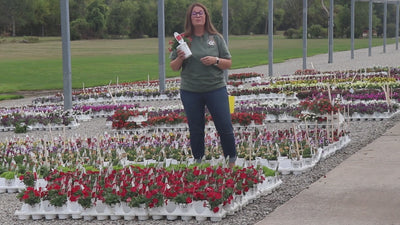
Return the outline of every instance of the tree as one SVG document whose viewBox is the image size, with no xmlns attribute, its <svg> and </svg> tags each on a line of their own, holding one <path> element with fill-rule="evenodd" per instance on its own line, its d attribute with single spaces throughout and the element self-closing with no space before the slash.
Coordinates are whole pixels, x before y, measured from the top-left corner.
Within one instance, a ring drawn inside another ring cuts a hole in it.
<svg viewBox="0 0 400 225">
<path fill-rule="evenodd" d="M 139 9 L 138 10 L 131 19 L 130 23 L 133 29 L 130 32 L 130 37 L 137 38 L 143 37 L 145 36 L 156 37 L 157 35 L 158 28 L 157 21 L 158 23 L 157 12 L 157 0 L 137 0 Z"/>
<path fill-rule="evenodd" d="M 315 25 L 319 25 L 323 27 L 323 28 L 327 28 L 328 26 L 328 21 L 329 17 L 328 16 L 328 12 L 326 12 L 321 2 L 321 0 L 311 0 L 313 1 L 309 1 L 308 8 L 308 14 L 307 12 L 308 17 L 307 21 L 310 26 Z"/>
<path fill-rule="evenodd" d="M 302 21 L 303 21 L 302 17 L 303 7 L 303 1 L 299 0 L 285 0 L 281 1 L 277 1 L 277 8 L 281 8 L 285 9 L 284 19 L 283 20 L 282 24 L 277 28 L 281 30 L 286 30 L 290 28 L 299 29 L 302 25 Z"/>
<path fill-rule="evenodd" d="M 87 0 L 71 0 L 69 1 L 69 5 L 70 11 L 69 9 L 70 15 L 70 20 L 73 21 L 79 18 L 85 18 L 86 16 L 87 11 L 86 10 L 88 4 L 90 4 L 91 3 Z"/>
<path fill-rule="evenodd" d="M 115 35 L 127 35 L 129 34 L 131 30 L 131 26 L 130 21 L 132 21 L 133 17 L 138 11 L 139 10 L 138 3 L 133 1 L 113 1 L 110 6 L 110 13 L 107 20 L 107 28 L 108 34 Z"/>
<path fill-rule="evenodd" d="M 235 34 L 263 33 L 264 33 L 265 29 L 264 29 L 266 11 L 267 9 L 267 1 L 259 0 L 252 1 L 232 1 L 229 6 L 230 16 L 229 14 L 230 28 L 230 33 Z M 259 24 L 262 24 L 262 30 L 257 29 Z"/>
<path fill-rule="evenodd" d="M 183 32 L 184 26 L 184 22 L 187 8 L 190 3 L 186 0 L 177 0 L 173 1 L 169 0 L 170 1 L 165 1 L 165 30 L 166 36 L 173 36 L 174 31 L 175 32 L 179 32 L 179 33 Z"/>
<path fill-rule="evenodd" d="M 69 0 L 70 11 L 71 39 L 92 38 L 103 38 L 123 35 L 135 38 L 148 36 L 153 37 L 158 37 L 157 0 Z M 60 25 L 60 0 L 0 0 L 0 35 L 24 35 L 59 36 L 61 32 Z M 229 2 L 229 33 L 234 35 L 251 34 L 266 34 L 268 21 L 268 0 L 235 0 Z M 303 0 L 274 0 L 274 30 L 282 30 L 287 31 L 292 28 L 288 33 L 293 38 L 298 36 L 298 32 L 302 29 L 303 17 Z M 165 0 L 165 34 L 171 37 L 174 31 L 182 32 L 187 8 L 195 0 Z M 324 33 L 328 26 L 328 15 L 323 6 L 323 1 L 329 9 L 330 0 L 308 0 L 308 29 L 312 28 L 313 36 L 321 36 L 320 32 Z M 350 26 L 350 0 L 334 0 L 334 37 L 350 37 Z M 355 30 L 356 37 L 360 37 L 363 31 L 368 31 L 368 2 L 356 1 Z M 223 23 L 222 12 L 222 0 L 196 0 L 206 5 L 209 10 L 212 21 L 216 28 L 221 32 Z M 380 36 L 383 31 L 383 4 L 373 3 L 373 28 Z M 395 25 L 395 4 L 388 4 L 388 35 L 393 37 Z"/>
<path fill-rule="evenodd" d="M 104 2 L 104 0 L 94 0 L 87 8 L 87 12 L 86 20 L 88 23 L 91 31 L 94 37 L 98 38 L 103 36 L 106 29 L 106 23 L 109 9 L 107 5 Z"/>
<path fill-rule="evenodd" d="M 49 1 L 45 0 L 35 0 L 37 1 L 33 1 L 34 23 L 39 25 L 41 28 L 41 36 L 45 36 L 46 16 L 47 18 L 50 14 Z"/>
<path fill-rule="evenodd" d="M 29 21 L 33 16 L 31 13 L 32 11 L 32 5 L 30 1 L 26 0 L 17 0 L 19 1 L 11 0 L 0 0 L 0 7 L 3 21 L 2 23 L 6 24 L 11 25 L 12 29 L 12 36 L 15 37 L 16 35 L 16 30 L 17 24 L 22 25 L 23 25 Z"/>
</svg>

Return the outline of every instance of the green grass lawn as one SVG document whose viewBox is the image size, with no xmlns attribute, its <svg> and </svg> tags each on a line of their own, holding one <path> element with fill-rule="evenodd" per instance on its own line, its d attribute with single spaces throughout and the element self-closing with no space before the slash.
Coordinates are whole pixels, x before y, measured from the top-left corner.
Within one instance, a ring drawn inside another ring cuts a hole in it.
<svg viewBox="0 0 400 225">
<path fill-rule="evenodd" d="M 91 87 L 111 83 L 124 82 L 146 80 L 149 74 L 151 80 L 158 79 L 158 40 L 154 38 L 142 39 L 104 40 L 84 40 L 71 42 L 72 66 L 72 88 Z M 0 39 L 0 93 L 10 93 L 22 90 L 50 90 L 63 88 L 62 53 L 61 38 L 39 38 L 38 43 L 20 43 L 18 38 Z M 229 46 L 233 62 L 232 69 L 251 67 L 268 63 L 268 36 L 229 36 Z M 274 63 L 282 62 L 288 59 L 302 57 L 302 39 L 286 39 L 279 36 L 274 41 Z M 328 52 L 328 39 L 308 39 L 308 56 L 326 53 Z M 334 51 L 350 50 L 350 39 L 334 39 Z M 179 76 L 179 72 L 172 71 L 169 67 L 169 53 L 166 49 L 166 77 L 174 77 Z M 368 39 L 356 39 L 355 48 L 368 48 Z M 375 38 L 372 46 L 381 46 L 384 40 Z M 395 39 L 387 39 L 387 44 L 395 43 Z M 172 38 L 167 38 L 166 44 L 168 48 L 168 41 Z"/>
</svg>

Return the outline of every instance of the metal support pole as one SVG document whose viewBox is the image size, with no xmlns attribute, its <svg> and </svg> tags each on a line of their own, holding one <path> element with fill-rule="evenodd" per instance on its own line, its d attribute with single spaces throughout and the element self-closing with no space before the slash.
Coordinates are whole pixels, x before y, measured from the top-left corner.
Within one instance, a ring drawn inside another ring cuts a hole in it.
<svg viewBox="0 0 400 225">
<path fill-rule="evenodd" d="M 386 53 L 386 47 L 387 31 L 387 2 L 388 4 L 387 0 L 385 0 L 384 5 L 384 16 L 383 21 L 384 19 L 383 34 L 383 53 Z"/>
<path fill-rule="evenodd" d="M 229 28 L 228 23 L 229 17 L 228 4 L 228 0 L 223 0 L 223 7 L 222 11 L 223 19 L 223 36 L 225 40 L 227 45 L 228 45 L 229 41 L 229 33 L 228 26 Z"/>
<path fill-rule="evenodd" d="M 274 31 L 273 24 L 273 0 L 269 0 L 268 9 L 268 44 L 269 42 L 268 51 L 268 63 L 269 69 L 268 73 L 271 78 L 273 75 L 273 29 Z"/>
<path fill-rule="evenodd" d="M 228 4 L 228 0 L 223 0 L 223 6 L 222 10 L 223 20 L 223 36 L 227 45 L 229 44 L 229 37 L 228 22 L 229 17 Z M 228 78 L 228 70 L 224 70 L 224 76 L 227 82 Z"/>
<path fill-rule="evenodd" d="M 328 63 L 333 63 L 333 24 L 334 26 L 333 19 L 334 1 L 335 0 L 330 0 L 329 20 L 329 56 Z"/>
<path fill-rule="evenodd" d="M 164 0 L 158 0 L 158 36 L 159 64 L 159 89 L 160 93 L 164 93 L 165 89 L 165 27 L 164 4 Z"/>
<path fill-rule="evenodd" d="M 373 4 L 373 0 L 370 0 L 369 3 L 369 36 L 368 34 L 369 38 L 369 47 L 368 56 L 371 56 L 372 48 L 371 50 L 372 44 L 372 16 Z"/>
<path fill-rule="evenodd" d="M 354 59 L 354 40 L 355 24 L 355 0 L 351 0 L 351 59 Z"/>
<path fill-rule="evenodd" d="M 396 50 L 398 50 L 399 42 L 399 15 L 400 1 L 397 1 L 396 6 L 396 30 L 395 28 L 396 36 L 395 34 L 396 40 Z"/>
<path fill-rule="evenodd" d="M 307 69 L 307 44 L 308 24 L 307 20 L 308 4 L 307 5 L 308 1 L 307 0 L 303 0 L 303 66 L 303 70 Z"/>
<path fill-rule="evenodd" d="M 69 14 L 69 0 L 60 0 L 61 20 L 61 27 L 62 45 L 62 49 L 63 71 L 63 83 L 64 105 L 64 110 L 68 110 L 72 109 L 72 95 L 71 72 L 71 58 L 70 41 L 70 37 Z"/>
</svg>

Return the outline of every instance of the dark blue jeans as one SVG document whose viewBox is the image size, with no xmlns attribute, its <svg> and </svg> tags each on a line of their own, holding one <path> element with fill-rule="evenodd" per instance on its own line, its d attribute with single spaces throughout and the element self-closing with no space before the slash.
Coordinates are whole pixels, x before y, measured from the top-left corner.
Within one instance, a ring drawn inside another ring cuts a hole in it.
<svg viewBox="0 0 400 225">
<path fill-rule="evenodd" d="M 236 150 L 235 141 L 229 108 L 228 94 L 226 87 L 223 87 L 213 91 L 201 93 L 192 92 L 181 90 L 180 93 L 181 98 L 187 118 L 189 127 L 190 137 L 190 141 L 192 153 L 196 161 L 200 161 L 203 157 L 205 153 L 205 146 L 204 142 L 205 134 L 205 108 L 206 106 L 211 115 L 219 136 L 224 155 L 224 157 L 229 158 L 229 162 L 235 162 L 236 158 Z"/>
</svg>

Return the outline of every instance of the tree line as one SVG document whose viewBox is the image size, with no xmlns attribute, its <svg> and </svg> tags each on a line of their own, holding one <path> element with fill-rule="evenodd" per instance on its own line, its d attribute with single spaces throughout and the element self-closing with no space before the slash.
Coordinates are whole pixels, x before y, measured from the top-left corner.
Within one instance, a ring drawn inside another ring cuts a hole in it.
<svg viewBox="0 0 400 225">
<path fill-rule="evenodd" d="M 71 39 L 128 38 L 157 37 L 157 25 L 158 21 L 157 12 L 158 0 L 69 0 L 70 26 Z M 60 36 L 61 31 L 60 18 L 60 0 L 0 0 L 0 36 Z M 268 34 L 268 0 L 230 0 L 229 5 L 229 35 Z M 303 0 L 274 0 L 274 31 L 285 31 L 285 35 L 290 38 L 302 38 Z M 323 38 L 327 36 L 329 0 L 308 0 L 308 32 L 309 38 Z M 164 0 L 165 14 L 165 31 L 167 36 L 172 36 L 174 31 L 183 32 L 186 9 L 194 0 Z M 334 0 L 334 38 L 350 38 L 350 26 L 351 22 L 350 0 Z M 368 2 L 357 2 L 355 13 L 355 37 L 361 37 L 363 32 L 369 30 L 369 9 Z M 198 0 L 208 7 L 213 22 L 217 29 L 222 32 L 222 0 Z M 384 7 L 382 3 L 375 3 L 373 9 L 373 29 L 379 37 L 383 34 L 383 22 Z M 388 3 L 387 37 L 395 37 L 396 15 L 396 5 Z"/>
</svg>

